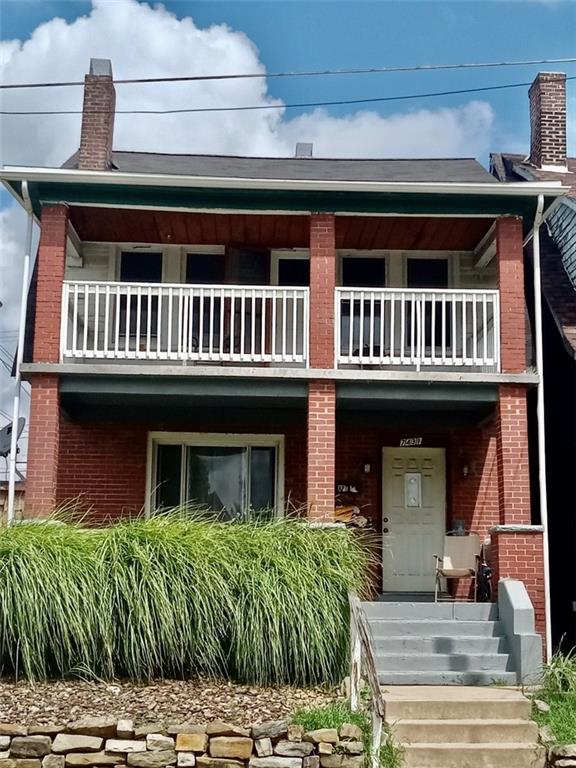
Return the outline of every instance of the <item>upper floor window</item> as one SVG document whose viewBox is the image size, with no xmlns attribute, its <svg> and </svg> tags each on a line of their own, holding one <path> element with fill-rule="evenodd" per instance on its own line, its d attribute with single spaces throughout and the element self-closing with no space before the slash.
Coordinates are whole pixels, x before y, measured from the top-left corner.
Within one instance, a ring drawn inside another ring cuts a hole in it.
<svg viewBox="0 0 576 768">
<path fill-rule="evenodd" d="M 383 287 L 386 285 L 386 259 L 382 256 L 342 256 L 342 285 L 352 287 L 372 287 L 370 288 Z"/>
<path fill-rule="evenodd" d="M 448 287 L 449 279 L 448 260 L 445 258 L 428 258 L 408 257 L 406 269 L 407 287 L 417 289 L 439 289 Z"/>
</svg>

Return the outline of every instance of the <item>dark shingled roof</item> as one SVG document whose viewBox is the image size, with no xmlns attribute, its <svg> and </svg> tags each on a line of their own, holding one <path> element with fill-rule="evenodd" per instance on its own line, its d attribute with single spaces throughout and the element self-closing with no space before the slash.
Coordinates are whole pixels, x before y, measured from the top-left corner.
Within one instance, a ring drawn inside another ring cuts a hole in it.
<svg viewBox="0 0 576 768">
<path fill-rule="evenodd" d="M 576 359 L 576 292 L 567 274 L 561 252 L 553 239 L 544 226 L 541 230 L 541 264 L 542 290 L 569 353 Z M 560 181 L 571 188 L 567 194 L 571 197 L 576 196 L 576 158 L 571 157 L 567 158 L 567 172 L 548 171 L 537 168 L 529 163 L 524 155 L 505 153 L 494 153 L 490 156 L 492 172 L 501 182 L 516 182 L 529 180 L 540 181 Z M 527 250 L 531 254 L 531 244 Z"/>
<path fill-rule="evenodd" d="M 473 158 L 440 159 L 342 159 L 249 157 L 202 155 L 185 155 L 113 151 L 112 158 L 114 169 L 121 172 L 231 178 L 332 181 L 415 182 L 494 183 L 494 177 Z M 77 168 L 79 153 L 75 153 L 62 167 L 66 168 Z"/>
</svg>

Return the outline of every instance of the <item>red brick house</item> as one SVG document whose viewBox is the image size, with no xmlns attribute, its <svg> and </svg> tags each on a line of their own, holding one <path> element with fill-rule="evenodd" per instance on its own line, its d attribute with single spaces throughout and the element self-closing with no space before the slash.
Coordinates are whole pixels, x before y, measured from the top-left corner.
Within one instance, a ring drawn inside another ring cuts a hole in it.
<svg viewBox="0 0 576 768">
<path fill-rule="evenodd" d="M 559 199 L 547 219 L 540 236 L 541 250 L 543 329 L 543 358 L 546 438 L 546 463 L 550 548 L 552 621 L 555 644 L 562 642 L 567 649 L 576 645 L 576 563 L 574 556 L 576 545 L 576 438 L 576 158 L 567 155 L 566 75 L 562 73 L 539 73 L 530 90 L 531 145 L 528 154 L 495 153 L 491 155 L 491 170 L 494 176 L 503 182 L 542 181 L 559 180 L 568 188 L 566 195 Z M 532 244 L 528 242 L 524 253 L 528 278 L 532 273 Z"/>
<path fill-rule="evenodd" d="M 27 355 L 21 370 L 32 386 L 26 501 L 26 515 L 39 515 L 78 496 L 94 522 L 196 500 L 229 518 L 260 509 L 304 508 L 311 521 L 332 521 L 338 504 L 359 506 L 383 542 L 381 588 L 386 592 L 426 592 L 434 588 L 433 554 L 441 549 L 445 532 L 459 526 L 476 531 L 488 542 L 496 576 L 522 579 L 530 593 L 540 632 L 544 628 L 543 533 L 531 513 L 526 396 L 539 380 L 529 358 L 531 346 L 525 307 L 523 240 L 532 228 L 540 195 L 546 211 L 563 189 L 558 182 L 499 182 L 472 159 L 377 160 L 184 156 L 113 150 L 114 90 L 109 62 L 94 62 L 86 79 L 80 150 L 61 168 L 3 168 L 3 183 L 23 205 L 30 205 L 41 229 L 33 295 L 29 301 Z"/>
</svg>

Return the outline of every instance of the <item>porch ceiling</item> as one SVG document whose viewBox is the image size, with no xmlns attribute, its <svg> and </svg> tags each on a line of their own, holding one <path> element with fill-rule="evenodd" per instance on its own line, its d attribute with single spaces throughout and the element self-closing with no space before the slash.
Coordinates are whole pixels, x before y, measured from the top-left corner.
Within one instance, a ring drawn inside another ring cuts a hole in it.
<svg viewBox="0 0 576 768">
<path fill-rule="evenodd" d="M 343 217 L 336 218 L 336 244 L 338 248 L 409 250 L 473 250 L 488 231 L 493 223 L 492 219 L 477 218 L 433 217 Z"/>
<path fill-rule="evenodd" d="M 70 209 L 70 219 L 81 240 L 90 241 L 151 243 L 170 244 L 224 245 L 239 244 L 257 247 L 278 248 L 307 247 L 309 242 L 309 226 L 308 217 L 299 215 L 288 215 L 191 213 L 168 211 L 80 207 L 75 206 Z"/>
<path fill-rule="evenodd" d="M 70 219 L 81 240 L 100 242 L 127 242 L 172 244 L 225 245 L 240 244 L 257 247 L 276 248 L 306 248 L 309 243 L 309 218 L 303 215 L 190 213 L 173 211 L 123 209 L 71 206 Z M 423 217 L 401 217 L 339 216 L 336 220 L 336 247 L 340 249 L 445 250 L 473 250 L 493 224 L 491 218 Z"/>
</svg>

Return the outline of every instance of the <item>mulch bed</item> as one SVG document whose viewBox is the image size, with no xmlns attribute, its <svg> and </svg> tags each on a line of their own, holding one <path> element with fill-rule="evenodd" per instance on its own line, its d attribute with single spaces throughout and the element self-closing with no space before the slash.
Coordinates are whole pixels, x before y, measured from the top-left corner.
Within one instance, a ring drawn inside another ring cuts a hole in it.
<svg viewBox="0 0 576 768">
<path fill-rule="evenodd" d="M 13 683 L 0 681 L 0 722 L 17 722 L 41 724 L 58 724 L 88 716 L 104 716 L 133 719 L 137 723 L 165 721 L 202 722 L 219 719 L 242 725 L 280 718 L 298 709 L 320 706 L 331 703 L 341 697 L 340 692 L 334 689 L 281 687 L 265 688 L 210 681 L 162 681 L 140 686 L 130 682 L 98 683 L 78 681 L 61 681 L 31 684 L 27 682 Z"/>
</svg>

